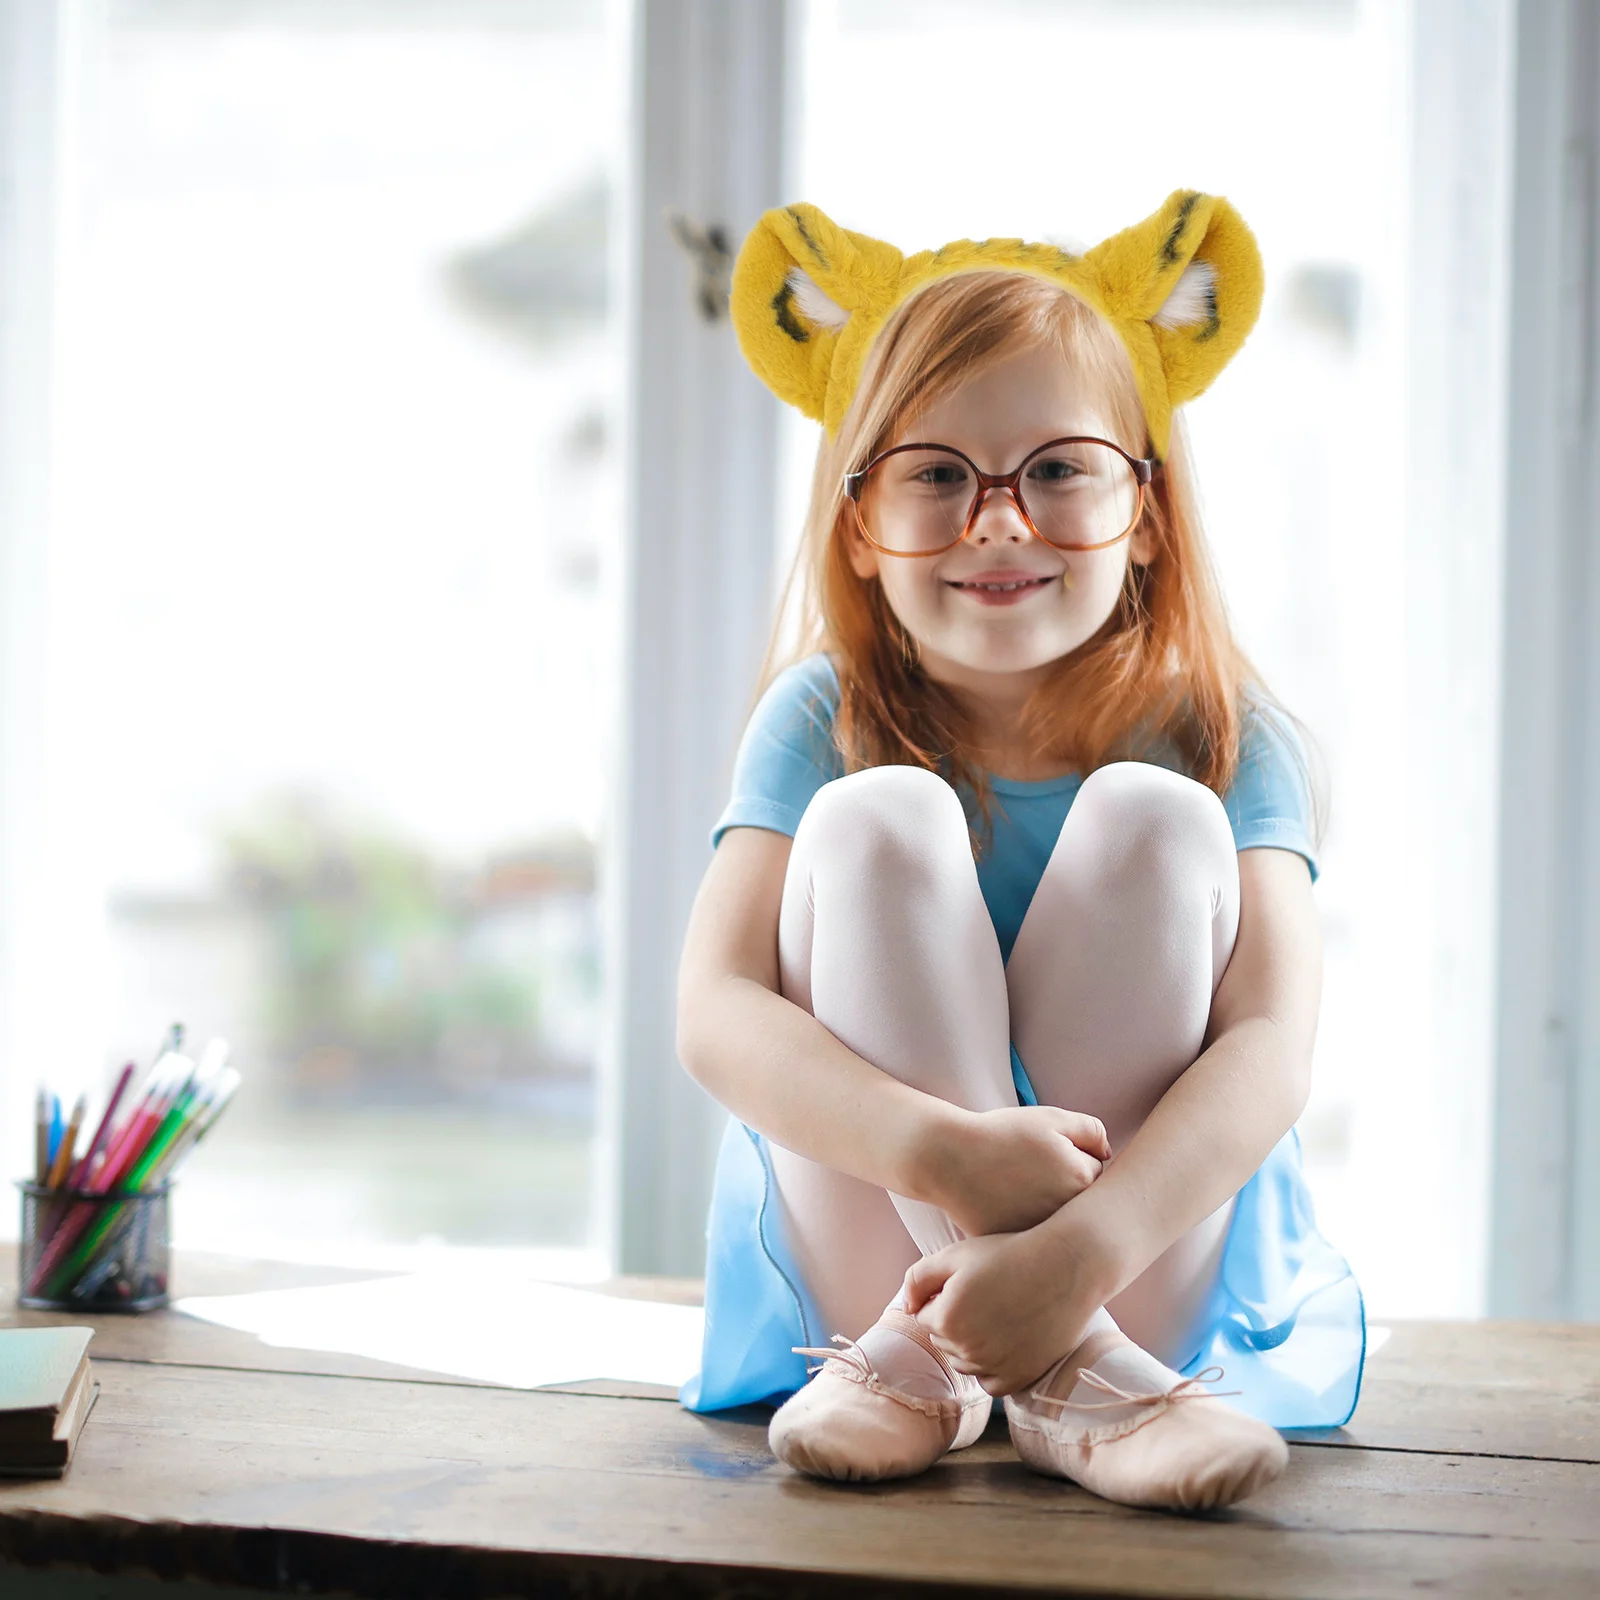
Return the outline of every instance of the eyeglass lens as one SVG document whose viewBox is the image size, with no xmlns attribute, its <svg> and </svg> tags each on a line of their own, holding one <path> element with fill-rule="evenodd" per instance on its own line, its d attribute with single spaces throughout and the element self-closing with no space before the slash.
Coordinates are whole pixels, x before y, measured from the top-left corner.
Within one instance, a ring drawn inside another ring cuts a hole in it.
<svg viewBox="0 0 1600 1600">
<path fill-rule="evenodd" d="M 1053 445 L 1027 460 L 1016 491 L 1040 536 L 1049 543 L 1066 549 L 1113 542 L 1131 529 L 1139 504 L 1139 483 L 1127 459 L 1106 443 L 1080 441 Z M 979 487 L 973 468 L 960 456 L 937 446 L 890 453 L 871 467 L 858 502 L 863 526 L 872 542 L 897 554 L 932 554 L 957 544 L 966 528 Z M 1003 491 L 992 491 L 990 499 L 1003 498 Z"/>
</svg>

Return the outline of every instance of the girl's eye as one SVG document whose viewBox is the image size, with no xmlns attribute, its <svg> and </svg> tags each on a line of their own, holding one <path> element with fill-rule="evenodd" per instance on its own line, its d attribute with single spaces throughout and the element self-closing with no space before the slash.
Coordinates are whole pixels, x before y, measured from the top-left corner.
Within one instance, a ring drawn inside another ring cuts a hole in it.
<svg viewBox="0 0 1600 1600">
<path fill-rule="evenodd" d="M 925 462 L 913 469 L 912 481 L 922 487 L 939 490 L 949 490 L 964 487 L 968 480 L 968 472 L 958 463 Z"/>
<path fill-rule="evenodd" d="M 1035 462 L 1029 467 L 1028 474 L 1029 479 L 1043 484 L 1052 485 L 1064 483 L 1084 473 L 1085 469 L 1081 463 L 1064 457 L 1054 457 Z"/>
</svg>

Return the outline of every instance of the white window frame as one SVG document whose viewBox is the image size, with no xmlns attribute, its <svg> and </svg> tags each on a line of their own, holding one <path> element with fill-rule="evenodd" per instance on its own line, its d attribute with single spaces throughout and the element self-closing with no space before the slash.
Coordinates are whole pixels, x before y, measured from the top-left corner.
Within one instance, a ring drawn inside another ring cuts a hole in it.
<svg viewBox="0 0 1600 1600">
<path fill-rule="evenodd" d="M 782 203 L 789 24 L 787 0 L 633 0 L 629 170 L 621 235 L 630 408 L 626 426 L 627 515 L 624 618 L 624 735 L 611 832 L 607 976 L 612 1030 L 603 1064 L 600 1207 L 613 1258 L 627 1272 L 700 1274 L 711 1173 L 727 1114 L 681 1071 L 674 1046 L 676 969 L 688 912 L 710 853 L 707 833 L 726 801 L 732 756 L 750 704 L 771 621 L 778 406 L 743 362 L 727 320 L 707 321 L 696 305 L 694 268 L 665 226 L 671 212 L 721 229 L 734 249 L 765 208 Z"/>
<path fill-rule="evenodd" d="M 1551 1319 L 1600 1317 L 1600 807 L 1600 377 L 1600 0 L 1524 0 L 1517 13 L 1510 319 L 1501 722 L 1495 1126 L 1488 1307 L 1491 1314 Z"/>
</svg>

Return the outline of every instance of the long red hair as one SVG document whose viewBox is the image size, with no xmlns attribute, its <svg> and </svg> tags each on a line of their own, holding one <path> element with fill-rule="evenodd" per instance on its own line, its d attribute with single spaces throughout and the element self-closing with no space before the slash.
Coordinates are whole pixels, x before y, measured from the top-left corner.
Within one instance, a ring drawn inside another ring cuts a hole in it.
<svg viewBox="0 0 1600 1600">
<path fill-rule="evenodd" d="M 1150 454 L 1147 427 L 1127 354 L 1114 331 L 1093 310 L 1057 286 L 1026 274 L 983 270 L 940 279 L 910 298 L 880 334 L 837 436 L 820 443 L 807 522 L 769 652 L 764 682 L 788 662 L 822 650 L 833 658 L 841 685 L 833 736 L 847 772 L 890 763 L 926 767 L 967 788 L 987 817 L 991 792 L 972 756 L 968 717 L 957 697 L 920 670 L 915 644 L 892 612 L 877 581 L 856 576 L 847 555 L 854 528 L 842 481 L 894 441 L 914 414 L 993 364 L 1042 342 L 1054 345 L 1098 396 L 1115 441 L 1137 457 Z M 1269 705 L 1289 720 L 1235 640 L 1200 524 L 1185 433 L 1175 418 L 1170 451 L 1147 492 L 1143 517 L 1155 537 L 1155 556 L 1144 566 L 1130 562 L 1114 611 L 1094 637 L 1055 664 L 1024 710 L 1034 752 L 1086 775 L 1112 760 L 1137 758 L 1164 737 L 1175 743 L 1187 773 L 1221 795 L 1237 770 L 1242 713 L 1247 704 Z"/>
</svg>

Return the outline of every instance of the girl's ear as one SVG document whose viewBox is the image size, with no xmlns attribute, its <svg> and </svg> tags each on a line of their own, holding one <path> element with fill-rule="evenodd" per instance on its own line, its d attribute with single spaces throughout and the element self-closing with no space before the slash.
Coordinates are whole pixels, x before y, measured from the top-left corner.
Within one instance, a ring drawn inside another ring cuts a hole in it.
<svg viewBox="0 0 1600 1600">
<path fill-rule="evenodd" d="M 1149 411 L 1152 435 L 1164 455 L 1172 409 L 1202 394 L 1240 347 L 1258 319 L 1263 290 L 1263 265 L 1254 236 L 1232 205 L 1220 197 L 1179 190 L 1152 216 L 1102 242 L 1083 257 L 1082 265 L 1096 279 L 1105 308 L 1129 344 Z"/>
<path fill-rule="evenodd" d="M 1159 549 L 1159 541 L 1155 524 L 1148 510 L 1141 517 L 1130 536 L 1129 543 L 1129 560 L 1136 565 L 1147 565 L 1153 561 Z"/>
<path fill-rule="evenodd" d="M 847 558 L 855 575 L 864 580 L 877 576 L 880 570 L 880 560 L 878 552 L 853 528 L 845 533 Z"/>
<path fill-rule="evenodd" d="M 766 213 L 748 236 L 734 265 L 730 311 L 740 346 L 753 369 L 777 396 L 819 422 L 824 419 L 835 352 L 841 339 L 864 339 L 892 303 L 897 291 L 902 254 L 889 245 L 839 227 L 814 205 L 798 204 Z"/>
</svg>

